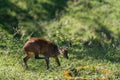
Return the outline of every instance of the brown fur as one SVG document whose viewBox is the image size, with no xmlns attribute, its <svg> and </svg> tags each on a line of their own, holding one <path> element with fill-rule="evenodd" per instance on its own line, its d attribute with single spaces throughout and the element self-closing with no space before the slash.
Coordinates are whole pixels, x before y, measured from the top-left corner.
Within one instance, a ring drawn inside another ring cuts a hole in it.
<svg viewBox="0 0 120 80">
<path fill-rule="evenodd" d="M 27 61 L 29 58 L 33 57 L 34 54 L 36 60 L 37 59 L 45 59 L 47 66 L 47 70 L 49 67 L 49 57 L 50 57 L 54 58 L 58 65 L 59 67 L 60 65 L 60 64 L 59 60 L 57 56 L 60 54 L 61 54 L 65 57 L 68 58 L 67 54 L 65 49 L 60 50 L 58 47 L 58 46 L 51 42 L 41 38 L 32 38 L 26 42 L 23 48 L 24 48 L 25 53 L 26 51 L 27 56 L 23 59 L 25 64 L 26 68 L 28 68 Z M 39 57 L 39 54 L 41 54 L 45 56 L 46 57 Z M 32 51 L 33 54 L 31 54 Z"/>
</svg>

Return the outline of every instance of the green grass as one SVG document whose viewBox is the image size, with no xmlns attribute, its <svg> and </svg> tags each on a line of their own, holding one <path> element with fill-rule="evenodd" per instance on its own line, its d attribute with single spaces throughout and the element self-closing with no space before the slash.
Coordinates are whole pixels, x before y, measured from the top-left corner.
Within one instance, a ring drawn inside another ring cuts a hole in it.
<svg viewBox="0 0 120 80">
<path fill-rule="evenodd" d="M 13 41 L 11 46 L 8 46 L 7 44 L 6 48 L 1 49 L 0 60 L 1 61 L 0 66 L 0 79 L 3 80 L 41 80 L 66 80 L 64 76 L 65 76 L 64 73 L 65 70 L 71 70 L 81 66 L 89 66 L 90 68 L 83 70 L 78 70 L 78 74 L 77 75 L 73 75 L 76 73 L 71 73 L 73 78 L 85 78 L 89 80 L 90 79 L 105 78 L 109 78 L 112 80 L 119 80 L 120 78 L 120 72 L 119 74 L 120 68 L 120 57 L 119 50 L 120 46 L 116 47 L 118 48 L 109 47 L 107 48 L 106 46 L 106 50 L 100 47 L 92 47 L 92 48 L 85 46 L 82 44 L 76 44 L 77 42 L 72 44 L 72 45 L 69 49 L 69 58 L 68 60 L 59 55 L 59 57 L 61 64 L 61 65 L 59 68 L 56 64 L 54 60 L 54 59 L 51 58 L 50 61 L 50 69 L 48 70 L 46 70 L 46 65 L 45 60 L 36 60 L 33 58 L 31 58 L 28 62 L 29 68 L 30 69 L 26 70 L 22 60 L 25 56 L 25 54 L 23 50 L 22 49 L 23 43 L 22 39 L 21 41 L 17 40 L 14 40 L 14 43 Z M 98 72 L 97 70 L 93 71 L 92 67 L 93 67 L 96 66 L 106 70 L 110 70 L 112 73 L 107 74 L 101 73 L 100 69 Z M 5 41 L 11 41 L 11 38 Z"/>
<path fill-rule="evenodd" d="M 119 62 L 112 62 L 107 60 L 95 59 L 89 56 L 90 57 L 84 57 L 84 59 L 77 59 L 76 57 L 72 57 L 75 56 L 70 54 L 70 59 L 68 60 L 64 59 L 61 57 L 60 56 L 61 67 L 57 67 L 53 59 L 51 59 L 50 68 L 51 69 L 47 70 L 46 69 L 45 61 L 43 60 L 36 60 L 33 58 L 28 61 L 29 68 L 30 69 L 26 70 L 24 65 L 23 67 L 23 62 L 22 60 L 23 56 L 19 55 L 22 53 L 14 53 L 11 55 L 6 55 L 4 54 L 0 56 L 0 62 L 1 60 L 0 67 L 1 65 L 0 70 L 0 78 L 3 80 L 14 80 L 12 79 L 19 80 L 36 80 L 34 79 L 39 80 L 63 80 L 65 79 L 63 74 L 64 70 L 74 68 L 81 66 L 97 66 L 102 68 L 105 69 L 112 71 L 114 73 L 107 75 L 94 72 L 94 74 L 90 76 L 91 75 L 87 75 L 85 74 L 89 71 L 85 70 L 82 73 L 82 75 L 76 77 L 83 77 L 83 76 L 87 78 L 97 78 L 95 77 L 102 78 L 111 78 L 113 80 L 118 80 L 120 78 L 120 74 L 119 73 L 117 74 L 118 71 L 120 71 L 120 67 Z"/>
<path fill-rule="evenodd" d="M 120 78 L 120 19 L 119 15 L 120 11 L 120 1 L 118 0 L 62 0 L 36 0 L 38 1 L 30 0 L 29 2 L 26 0 L 25 1 L 21 0 L 18 1 L 14 0 L 3 0 L 0 4 L 1 9 L 0 10 L 0 66 L 0 80 L 66 80 L 64 72 L 69 69 L 71 77 L 78 78 L 84 80 L 85 78 L 88 80 L 94 80 L 98 79 L 98 80 L 102 79 L 119 80 Z M 61 56 L 59 56 L 60 61 L 62 66 L 58 67 L 55 62 L 54 59 L 50 58 L 50 69 L 46 71 L 46 65 L 45 60 L 36 60 L 32 57 L 28 62 L 29 69 L 26 70 L 22 59 L 26 56 L 22 48 L 24 44 L 30 37 L 39 37 L 47 39 L 56 44 L 60 47 L 64 47 L 69 46 L 69 60 L 65 59 Z M 86 69 L 82 69 L 78 70 L 75 68 L 83 67 L 87 66 L 89 67 Z M 102 73 L 102 70 L 107 70 L 111 72 L 106 74 Z M 101 68 L 98 70 L 93 69 L 95 66 Z M 77 70 L 77 73 L 74 73 L 74 70 Z"/>
</svg>

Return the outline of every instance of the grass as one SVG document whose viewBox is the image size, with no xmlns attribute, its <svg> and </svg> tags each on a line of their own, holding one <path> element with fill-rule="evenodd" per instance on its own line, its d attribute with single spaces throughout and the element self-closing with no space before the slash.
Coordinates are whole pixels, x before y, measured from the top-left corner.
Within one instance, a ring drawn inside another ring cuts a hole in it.
<svg viewBox="0 0 120 80">
<path fill-rule="evenodd" d="M 111 80 L 119 80 L 120 78 L 120 72 L 119 74 L 120 68 L 120 62 L 119 50 L 120 46 L 116 47 L 118 48 L 109 47 L 107 48 L 106 46 L 106 50 L 100 47 L 89 47 L 82 45 L 84 44 L 79 44 L 73 43 L 71 47 L 69 49 L 69 56 L 70 58 L 68 60 L 63 58 L 64 57 L 60 56 L 59 57 L 61 64 L 61 65 L 59 68 L 56 64 L 54 60 L 54 59 L 51 58 L 50 61 L 50 69 L 48 70 L 46 70 L 46 65 L 45 60 L 36 60 L 33 58 L 31 58 L 28 62 L 29 68 L 30 69 L 26 70 L 22 60 L 25 55 L 23 50 L 22 49 L 22 48 L 24 41 L 20 40 L 14 40 L 14 42 L 10 43 L 13 45 L 9 46 L 7 44 L 6 48 L 1 49 L 0 60 L 1 61 L 0 66 L 0 79 L 3 80 L 68 80 L 70 79 L 66 78 L 64 72 L 67 70 L 71 71 L 71 75 L 73 78 L 71 79 L 81 78 L 79 79 L 85 80 L 83 79 L 91 80 L 96 79 L 100 80 L 104 79 L 107 80 L 108 78 Z M 88 68 L 84 68 L 77 70 L 77 72 L 76 73 L 72 72 L 73 70 L 78 68 L 79 67 L 84 67 L 84 66 Z M 99 70 L 93 69 L 93 67 L 97 67 L 101 68 Z M 11 41 L 10 37 L 6 42 L 9 41 L 9 42 Z M 101 72 L 104 71 L 103 73 Z M 111 73 L 108 72 L 110 71 Z"/>
<path fill-rule="evenodd" d="M 64 0 L 59 1 L 55 0 L 37 0 L 39 1 L 30 0 L 29 2 L 21 0 L 18 1 L 14 0 L 6 0 L 1 3 L 0 16 L 1 17 L 0 22 L 0 80 L 68 80 L 72 79 L 89 80 L 120 80 L 120 30 L 119 15 L 120 11 L 119 7 L 120 1 L 116 0 L 68 0 L 64 1 Z M 35 36 L 44 38 L 53 42 L 59 46 L 64 47 L 69 46 L 69 60 L 65 59 L 61 56 L 59 56 L 60 61 L 62 65 L 58 68 L 53 58 L 50 59 L 50 69 L 46 70 L 45 60 L 36 60 L 32 57 L 28 62 L 29 69 L 26 70 L 22 59 L 24 58 L 25 54 L 22 48 L 25 42 L 31 37 L 37 37 Z"/>
<path fill-rule="evenodd" d="M 22 62 L 23 54 L 22 52 L 22 56 L 20 55 L 21 53 L 14 53 L 11 55 L 6 55 L 4 54 L 0 56 L 0 62 L 1 60 L 0 67 L 1 65 L 0 69 L 1 73 L 0 71 L 0 78 L 3 80 L 14 80 L 12 79 L 19 80 L 64 80 L 65 78 L 63 72 L 67 69 L 72 70 L 70 69 L 76 68 L 80 66 L 89 66 L 89 67 L 93 66 L 97 66 L 102 68 L 108 70 L 112 71 L 113 73 L 108 75 L 106 74 L 105 74 L 94 72 L 88 75 L 87 73 L 89 69 L 90 70 L 92 69 L 90 68 L 86 70 L 80 71 L 81 75 L 75 76 L 77 77 L 81 77 L 93 79 L 96 78 L 111 78 L 113 80 L 118 80 L 120 78 L 120 74 L 116 72 L 120 71 L 120 67 L 119 62 L 114 63 L 110 61 L 104 60 L 95 59 L 91 57 L 86 58 L 82 59 L 78 59 L 74 57 L 70 53 L 70 59 L 68 60 L 64 59 L 61 57 L 60 56 L 61 67 L 57 67 L 53 59 L 51 59 L 50 68 L 51 69 L 47 70 L 46 69 L 45 61 L 43 60 L 35 60 L 34 58 L 29 60 L 28 62 L 29 68 L 27 71 L 25 68 L 25 66 L 23 66 L 23 60 Z M 72 75 L 74 75 L 73 73 Z"/>
</svg>

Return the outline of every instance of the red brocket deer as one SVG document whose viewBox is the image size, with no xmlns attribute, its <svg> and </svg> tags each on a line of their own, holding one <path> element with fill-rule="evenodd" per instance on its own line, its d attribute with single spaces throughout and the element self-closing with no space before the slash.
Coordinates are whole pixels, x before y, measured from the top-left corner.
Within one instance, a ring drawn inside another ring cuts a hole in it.
<svg viewBox="0 0 120 80">
<path fill-rule="evenodd" d="M 61 54 L 66 58 L 68 59 L 68 48 L 66 48 L 60 49 L 58 46 L 51 42 L 41 38 L 32 38 L 26 42 L 23 48 L 27 55 L 25 55 L 27 56 L 23 58 L 23 60 L 25 64 L 26 68 L 28 68 L 27 62 L 29 58 L 33 57 L 34 54 L 35 59 L 45 59 L 47 67 L 48 70 L 49 68 L 49 59 L 50 57 L 54 58 L 58 66 L 60 66 L 60 61 L 59 63 L 58 55 Z M 39 54 L 41 54 L 45 57 L 39 57 Z M 31 54 L 32 51 L 33 54 Z"/>
</svg>

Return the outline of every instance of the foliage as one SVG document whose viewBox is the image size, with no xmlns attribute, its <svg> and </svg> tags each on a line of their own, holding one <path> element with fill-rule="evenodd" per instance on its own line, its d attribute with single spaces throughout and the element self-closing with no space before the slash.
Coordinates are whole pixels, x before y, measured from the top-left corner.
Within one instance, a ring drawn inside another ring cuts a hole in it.
<svg viewBox="0 0 120 80">
<path fill-rule="evenodd" d="M 103 80 L 107 79 L 116 80 L 120 80 L 120 45 L 120 17 L 119 15 L 120 11 L 119 7 L 120 1 L 118 0 L 58 0 L 21 0 L 0 0 L 0 62 L 1 60 L 0 67 L 0 79 L 3 80 L 19 80 L 17 79 L 24 80 L 65 80 L 66 77 L 71 80 L 75 78 L 75 79 L 90 80 L 94 79 Z M 36 60 L 33 58 L 28 61 L 29 68 L 30 69 L 26 70 L 22 60 L 25 55 L 22 47 L 27 40 L 32 37 L 39 37 L 44 38 L 53 42 L 60 47 L 69 47 L 69 55 L 71 59 L 67 60 L 60 56 L 59 57 L 61 63 L 61 67 L 57 67 L 52 58 L 49 60 L 51 61 L 49 70 L 46 70 L 45 60 Z"/>
</svg>

